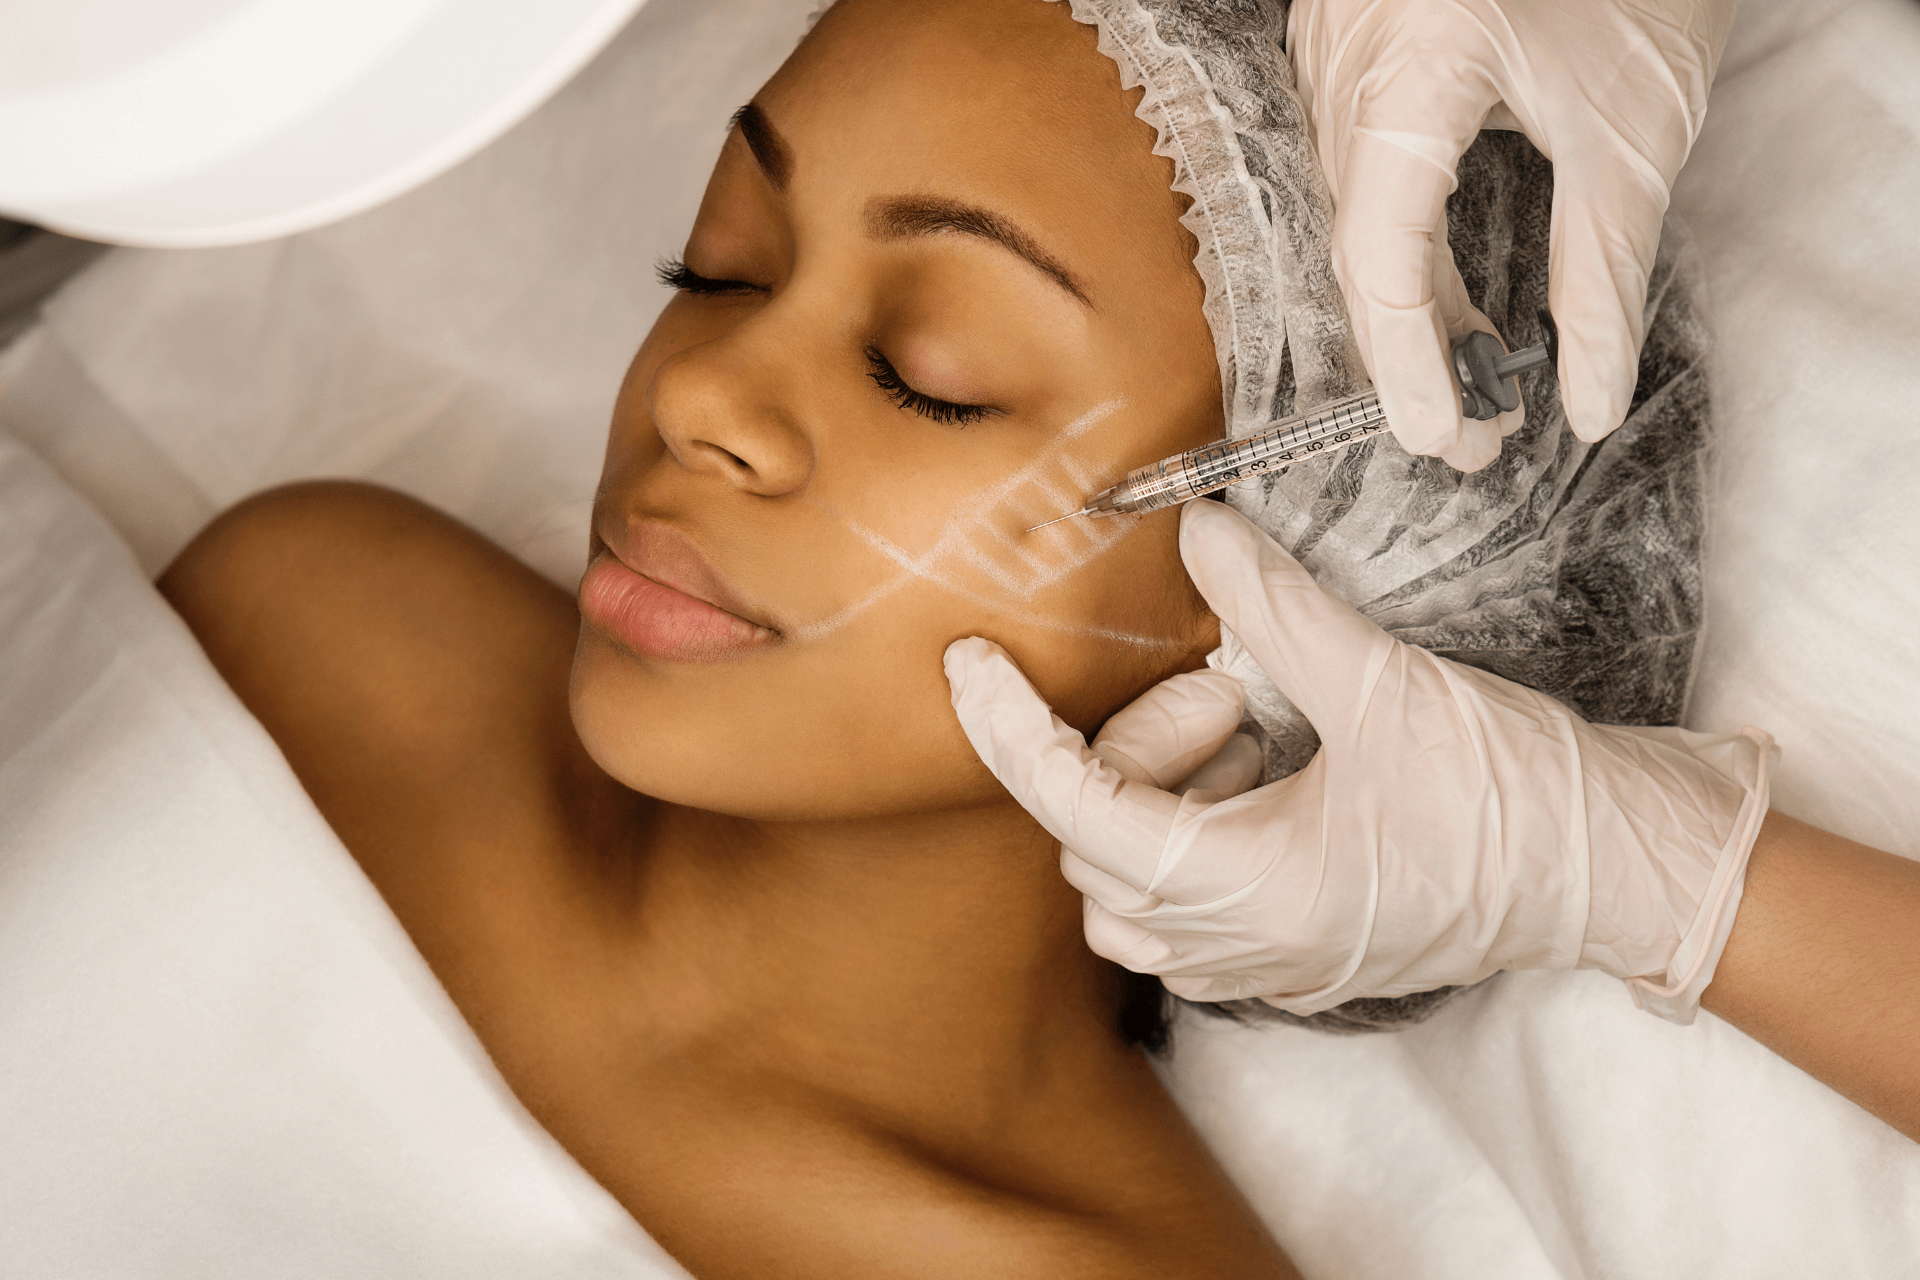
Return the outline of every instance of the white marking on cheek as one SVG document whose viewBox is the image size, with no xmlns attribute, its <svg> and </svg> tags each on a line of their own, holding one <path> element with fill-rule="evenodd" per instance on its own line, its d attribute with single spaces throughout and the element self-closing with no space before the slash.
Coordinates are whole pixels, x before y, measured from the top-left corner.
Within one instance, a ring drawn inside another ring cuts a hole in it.
<svg viewBox="0 0 1920 1280">
<path fill-rule="evenodd" d="M 1079 417 L 1068 423 L 1060 433 L 1062 438 L 1071 439 L 1084 434 L 1105 419 L 1126 406 L 1127 400 L 1123 397 L 1116 397 L 1093 407 Z"/>
<path fill-rule="evenodd" d="M 856 618 L 895 594 L 916 579 L 912 573 L 902 572 L 894 575 L 863 597 L 826 618 L 797 628 L 787 633 L 795 640 L 808 642 L 824 638 L 841 630 Z"/>
<path fill-rule="evenodd" d="M 1056 528 L 1035 538 L 1027 528 L 1039 514 L 1051 515 L 1080 503 L 1094 484 L 1094 474 L 1071 446 L 1126 403 L 1117 399 L 1094 407 L 1062 428 L 1046 451 L 961 507 L 948 530 L 925 559 L 936 561 L 956 542 L 997 544 L 1006 562 L 988 575 L 1018 599 L 1028 600 L 1110 548 L 1126 531 L 1131 521 L 1112 521 L 1105 530 Z M 1068 522 L 1085 526 L 1092 521 Z"/>
<path fill-rule="evenodd" d="M 973 589 L 932 562 L 933 556 L 916 557 L 884 536 L 852 520 L 843 518 L 846 525 L 861 541 L 899 566 L 913 576 L 970 603 L 974 603 L 1024 624 L 1087 638 L 1097 638 L 1152 649 L 1175 648 L 1180 642 L 1169 638 L 1148 636 L 1105 627 L 1065 622 L 1057 618 L 1009 605 L 1004 599 L 997 599 Z M 886 585 L 897 590 L 898 578 Z"/>
<path fill-rule="evenodd" d="M 999 558 L 990 555 L 985 548 L 969 545 L 959 548 L 935 561 L 925 563 L 930 570 L 936 565 L 956 563 L 969 569 L 1008 595 L 1018 598 L 1029 598 L 1033 592 L 1021 576 L 1010 568 Z"/>
<path fill-rule="evenodd" d="M 1078 503 L 1095 482 L 1093 475 L 1067 447 L 1125 405 L 1126 400 L 1117 398 L 1096 406 L 1064 426 L 1041 455 L 963 503 L 933 547 L 920 557 L 850 517 L 817 503 L 862 542 L 901 570 L 866 596 L 824 619 L 791 632 L 795 639 L 815 640 L 837 632 L 861 614 L 916 579 L 1025 624 L 1075 635 L 1157 649 L 1174 647 L 1180 642 L 1091 625 L 1071 623 L 1023 608 L 969 586 L 954 570 L 969 570 L 1015 601 L 1030 601 L 1040 591 L 1081 568 L 1121 540 L 1133 522 L 1127 518 L 1073 521 L 1032 539 L 1015 535 L 1004 515 L 1026 509 L 1015 505 L 1017 495 L 1037 492 L 1043 505 Z M 1049 475 L 1049 470 L 1060 471 L 1076 494 Z"/>
<path fill-rule="evenodd" d="M 1073 488 L 1079 491 L 1083 496 L 1078 499 L 1070 499 L 1070 501 L 1084 501 L 1084 496 L 1090 496 L 1095 487 L 1095 479 L 1080 463 L 1078 459 L 1070 454 L 1062 457 L 1060 464 L 1062 470 L 1072 483 Z"/>
<path fill-rule="evenodd" d="M 986 531 L 996 544 L 1001 555 L 1015 560 L 1026 572 L 1028 584 L 1023 586 L 1015 575 L 1002 569 L 1001 574 L 1009 579 L 1008 588 L 1024 598 L 1031 598 L 1035 589 L 1032 583 L 1042 580 L 1051 568 L 1043 557 L 1024 543 L 1024 539 L 995 524 Z"/>
</svg>

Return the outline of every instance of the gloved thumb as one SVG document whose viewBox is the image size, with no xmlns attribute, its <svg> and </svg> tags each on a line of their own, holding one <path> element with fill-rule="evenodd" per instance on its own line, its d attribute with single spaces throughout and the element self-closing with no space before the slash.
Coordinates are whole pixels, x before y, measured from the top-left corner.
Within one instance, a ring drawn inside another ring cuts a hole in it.
<svg viewBox="0 0 1920 1280">
<path fill-rule="evenodd" d="M 1181 800 L 1155 786 L 1131 781 L 1089 749 L 1081 735 L 1057 717 L 1000 646 L 972 636 L 950 644 L 943 659 L 956 715 L 979 757 L 1016 801 L 1065 847 L 1078 851 L 1100 870 L 1139 891 L 1151 884 Z"/>
<path fill-rule="evenodd" d="M 1241 722 L 1245 694 L 1238 680 L 1220 671 L 1205 669 L 1171 676 L 1113 715 L 1100 730 L 1091 745 L 1096 754 L 1132 781 L 1172 790 L 1218 753 Z"/>
<path fill-rule="evenodd" d="M 1187 571 L 1209 606 L 1277 688 L 1292 701 L 1324 737 L 1343 731 L 1360 709 L 1357 694 L 1365 688 L 1393 640 L 1346 603 L 1322 590 L 1303 566 L 1261 530 L 1226 505 L 1202 500 L 1187 502 L 1182 513 L 1180 548 Z"/>
<path fill-rule="evenodd" d="M 1604 438 L 1623 423 L 1631 409 L 1645 327 L 1644 305 L 1661 235 L 1667 190 L 1637 166 L 1617 158 L 1584 158 L 1576 165 L 1563 165 L 1567 193 L 1555 200 L 1552 218 L 1549 305 L 1560 330 L 1559 372 L 1567 421 L 1577 438 L 1590 443 Z"/>
<path fill-rule="evenodd" d="M 1158 973 L 1179 963 L 1180 958 L 1171 946 L 1156 934 L 1130 919 L 1107 908 L 1090 895 L 1084 899 L 1083 930 L 1089 948 L 1097 955 L 1140 973 Z"/>
<path fill-rule="evenodd" d="M 1258 784 L 1265 765 L 1264 753 L 1253 737 L 1235 732 L 1212 758 L 1195 770 L 1178 789 L 1178 794 L 1197 800 L 1211 801 L 1239 795 Z"/>
</svg>

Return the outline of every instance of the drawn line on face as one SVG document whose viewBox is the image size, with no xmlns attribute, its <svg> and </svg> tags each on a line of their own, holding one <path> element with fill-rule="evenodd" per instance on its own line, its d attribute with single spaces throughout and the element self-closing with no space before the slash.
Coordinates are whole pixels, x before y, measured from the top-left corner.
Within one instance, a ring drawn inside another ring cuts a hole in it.
<svg viewBox="0 0 1920 1280">
<path fill-rule="evenodd" d="M 1176 641 L 1102 627 L 1068 623 L 1028 609 L 1010 607 L 1007 603 L 972 589 L 949 574 L 928 563 L 929 557 L 916 557 L 884 536 L 854 521 L 847 521 L 848 528 L 865 543 L 900 566 L 903 571 L 899 578 L 925 581 L 959 598 L 1007 616 L 1017 622 L 1087 638 L 1098 638 L 1143 647 L 1157 648 L 1177 645 Z"/>
<path fill-rule="evenodd" d="M 912 573 L 901 572 L 893 575 L 870 593 L 826 618 L 791 629 L 788 634 L 798 641 L 807 642 L 824 638 L 849 625 L 854 619 L 898 592 L 916 580 Z"/>
<path fill-rule="evenodd" d="M 1049 478 L 1049 469 L 1058 469 L 1083 494 L 1092 487 L 1091 477 L 1069 446 L 1127 404 L 1122 397 L 1095 406 L 1064 426 L 1042 454 L 996 483 L 985 487 L 964 504 L 931 549 L 920 557 L 842 512 L 811 499 L 863 543 L 895 564 L 899 570 L 867 595 L 825 619 L 794 629 L 793 637 L 802 641 L 824 638 L 914 581 L 926 582 L 961 599 L 1001 613 L 1027 625 L 1142 647 L 1165 648 L 1180 642 L 1095 626 L 1067 623 L 974 590 L 952 572 L 954 566 L 971 570 L 1017 601 L 1031 601 L 1037 593 L 1085 565 L 1122 538 L 1132 522 L 1124 519 L 1102 522 L 1114 527 L 1094 528 L 1089 520 L 1039 540 L 1054 553 L 1049 555 L 1012 531 L 1013 521 L 995 520 L 1025 488 L 1036 488 L 1044 506 L 1081 501 Z M 982 535 L 1020 568 L 1018 572 L 980 547 Z"/>
<path fill-rule="evenodd" d="M 1098 404 L 1066 425 L 1040 455 L 983 490 L 957 510 L 945 533 L 917 563 L 932 570 L 958 557 L 1019 599 L 1030 600 L 1041 590 L 1084 565 L 1125 535 L 1127 521 L 1106 529 L 1061 530 L 1062 538 L 1016 539 L 1012 525 L 1025 522 L 995 520 L 1019 493 L 1028 488 L 1038 488 L 1042 506 L 1057 505 L 1062 492 L 1048 474 L 1074 455 L 1068 447 L 1126 404 L 1123 397 Z M 1030 568 L 1030 581 L 1023 582 L 1004 566 L 989 559 L 979 544 L 982 536 L 1001 545 Z M 1047 556 L 1042 549 L 1049 546 L 1054 554 Z M 1079 555 L 1070 551 L 1081 543 Z"/>
</svg>

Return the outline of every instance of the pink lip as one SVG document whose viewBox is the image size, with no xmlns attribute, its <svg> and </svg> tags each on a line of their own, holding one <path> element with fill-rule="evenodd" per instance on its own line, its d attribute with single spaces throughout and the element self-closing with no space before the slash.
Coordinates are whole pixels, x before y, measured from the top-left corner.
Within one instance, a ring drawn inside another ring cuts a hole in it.
<svg viewBox="0 0 1920 1280">
<path fill-rule="evenodd" d="M 634 525 L 621 555 L 612 544 L 591 564 L 579 587 L 579 603 L 585 620 L 624 647 L 644 657 L 676 661 L 707 662 L 729 661 L 778 642 L 778 631 L 755 623 L 722 605 L 739 605 L 731 590 L 686 537 L 668 526 L 648 522 Z"/>
</svg>

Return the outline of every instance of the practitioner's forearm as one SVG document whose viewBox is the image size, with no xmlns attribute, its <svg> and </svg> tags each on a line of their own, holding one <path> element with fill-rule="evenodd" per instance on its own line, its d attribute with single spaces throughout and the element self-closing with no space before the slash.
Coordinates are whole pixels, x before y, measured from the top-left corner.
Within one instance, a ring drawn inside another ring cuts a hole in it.
<svg viewBox="0 0 1920 1280">
<path fill-rule="evenodd" d="M 1920 863 L 1866 847 L 1774 812 L 1769 815 L 1753 853 L 1742 899 L 1726 949 L 1701 1004 L 1908 1136 L 1920 1141 Z"/>
</svg>

